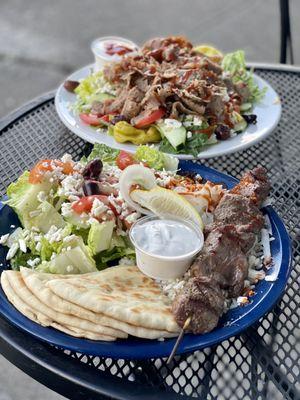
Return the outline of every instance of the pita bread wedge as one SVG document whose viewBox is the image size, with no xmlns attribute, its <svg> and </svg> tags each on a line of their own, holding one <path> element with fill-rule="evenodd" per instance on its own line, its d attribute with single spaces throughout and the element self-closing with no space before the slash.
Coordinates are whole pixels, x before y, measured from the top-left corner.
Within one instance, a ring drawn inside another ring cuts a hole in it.
<svg viewBox="0 0 300 400">
<path fill-rule="evenodd" d="M 28 289 L 23 280 L 20 272 L 16 271 L 8 270 L 10 271 L 5 271 L 5 273 L 10 285 L 21 300 L 30 307 L 41 312 L 44 316 L 45 315 L 53 322 L 77 328 L 83 331 L 93 332 L 99 334 L 111 336 L 115 336 L 117 338 L 126 338 L 127 334 L 121 331 L 108 327 L 103 326 L 99 324 L 95 324 L 89 321 L 73 316 L 69 314 L 65 314 L 54 310 L 47 305 L 43 303 Z"/>
<path fill-rule="evenodd" d="M 173 337 L 175 334 L 166 331 L 154 329 L 150 329 L 133 325 L 127 323 L 99 313 L 96 313 L 69 301 L 63 299 L 50 290 L 46 285 L 50 280 L 64 279 L 64 275 L 57 275 L 38 272 L 31 270 L 32 269 L 22 267 L 20 270 L 23 280 L 30 291 L 42 302 L 58 312 L 69 314 L 85 319 L 94 323 L 99 324 L 117 329 L 137 337 L 148 339 L 155 339 L 165 337 Z M 90 274 L 85 274 L 85 276 L 95 276 L 95 272 Z M 67 279 L 70 279 L 71 275 L 66 275 Z"/>
<path fill-rule="evenodd" d="M 163 292 L 153 279 L 147 277 L 140 272 L 137 267 L 127 266 L 118 266 L 107 269 L 105 273 L 99 272 L 91 276 L 83 274 L 66 280 L 62 279 L 50 280 L 47 284 L 51 291 L 61 298 L 97 313 L 102 313 L 108 316 L 135 326 L 166 331 L 173 333 L 177 333 L 179 328 L 172 314 L 171 307 L 171 301 Z"/>
<path fill-rule="evenodd" d="M 112 336 L 97 334 L 93 332 L 84 331 L 77 328 L 71 327 L 54 322 L 45 315 L 44 315 L 39 311 L 29 306 L 21 300 L 17 294 L 11 286 L 7 277 L 6 271 L 4 271 L 1 276 L 1 284 L 4 291 L 9 301 L 13 304 L 16 309 L 26 317 L 35 322 L 45 327 L 52 327 L 58 330 L 73 336 L 78 337 L 86 338 L 92 340 L 114 341 L 116 338 Z"/>
</svg>

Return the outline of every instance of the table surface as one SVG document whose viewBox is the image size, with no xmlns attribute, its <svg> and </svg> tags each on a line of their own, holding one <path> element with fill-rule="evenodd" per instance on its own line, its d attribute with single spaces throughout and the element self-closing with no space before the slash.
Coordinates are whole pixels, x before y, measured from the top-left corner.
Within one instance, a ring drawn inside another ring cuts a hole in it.
<svg viewBox="0 0 300 400">
<path fill-rule="evenodd" d="M 267 140 L 244 151 L 232 155 L 203 161 L 207 165 L 237 177 L 245 170 L 260 164 L 268 169 L 272 187 L 273 205 L 285 222 L 293 242 L 294 260 L 293 270 L 284 295 L 275 308 L 241 335 L 225 341 L 215 347 L 189 354 L 175 357 L 172 365 L 166 366 L 166 359 L 155 359 L 140 361 L 115 360 L 65 351 L 43 343 L 22 332 L 0 317 L 0 352 L 13 363 L 34 378 L 64 396 L 74 399 L 157 399 L 160 394 L 166 399 L 188 399 L 192 398 L 207 399 L 280 399 L 291 400 L 300 399 L 299 370 L 300 346 L 299 340 L 300 258 L 300 197 L 300 70 L 287 68 L 283 69 L 260 66 L 256 71 L 261 77 L 269 81 L 280 96 L 283 106 L 282 118 L 276 130 Z M 62 156 L 66 152 L 78 158 L 89 148 L 88 144 L 68 131 L 60 121 L 56 113 L 52 93 L 43 96 L 18 110 L 0 122 L 0 195 L 4 194 L 8 184 L 17 178 L 22 171 L 31 167 L 38 159 Z"/>
</svg>

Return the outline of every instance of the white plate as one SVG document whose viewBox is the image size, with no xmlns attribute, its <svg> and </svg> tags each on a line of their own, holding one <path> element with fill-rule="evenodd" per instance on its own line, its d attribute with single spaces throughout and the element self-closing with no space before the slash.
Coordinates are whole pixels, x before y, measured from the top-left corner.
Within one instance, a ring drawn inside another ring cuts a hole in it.
<svg viewBox="0 0 300 400">
<path fill-rule="evenodd" d="M 243 150 L 253 145 L 266 138 L 275 128 L 280 120 L 281 112 L 281 103 L 278 95 L 270 85 L 264 80 L 254 74 L 256 82 L 260 88 L 267 87 L 267 91 L 263 100 L 253 108 L 253 114 L 257 115 L 257 125 L 249 125 L 246 131 L 234 137 L 208 147 L 199 154 L 197 158 L 208 158 L 215 157 Z M 124 144 L 116 142 L 112 136 L 98 132 L 93 128 L 85 124 L 80 120 L 79 116 L 74 114 L 70 109 L 70 105 L 76 101 L 76 95 L 65 90 L 62 84 L 58 89 L 56 94 L 55 101 L 56 109 L 61 120 L 70 130 L 83 139 L 91 143 L 103 143 L 111 147 L 125 150 L 129 152 L 134 152 L 137 146 L 132 144 Z M 71 74 L 67 79 L 79 81 L 91 73 L 93 65 L 89 65 Z M 178 159 L 193 159 L 193 155 L 187 155 L 179 154 Z"/>
</svg>

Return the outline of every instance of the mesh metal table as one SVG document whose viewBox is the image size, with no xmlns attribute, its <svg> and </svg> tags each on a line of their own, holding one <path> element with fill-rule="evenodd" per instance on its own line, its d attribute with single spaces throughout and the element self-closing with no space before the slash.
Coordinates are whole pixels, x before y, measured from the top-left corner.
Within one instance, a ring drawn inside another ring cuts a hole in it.
<svg viewBox="0 0 300 400">
<path fill-rule="evenodd" d="M 173 364 L 167 367 L 165 358 L 140 361 L 115 360 L 89 356 L 61 350 L 38 341 L 10 325 L 6 320 L 0 318 L 0 352 L 13 363 L 37 380 L 67 397 L 74 399 L 101 399 L 105 398 L 124 399 L 157 399 L 159 395 L 167 399 L 249 399 L 300 399 L 299 368 L 299 324 L 300 228 L 299 224 L 300 162 L 300 70 L 267 66 L 260 66 L 256 72 L 262 77 L 268 80 L 279 94 L 283 103 L 283 114 L 279 126 L 269 139 L 245 151 L 204 162 L 210 166 L 238 177 L 246 169 L 261 164 L 268 168 L 273 190 L 274 207 L 283 219 L 293 240 L 294 250 L 294 267 L 284 295 L 276 307 L 256 324 L 239 336 L 230 339 L 214 347 L 190 354 L 175 357 Z M 25 168 L 29 168 L 40 158 L 58 157 L 67 151 L 79 159 L 88 145 L 65 128 L 57 117 L 52 92 L 25 106 L 1 122 L 0 145 L 0 194 L 4 195 L 7 184 L 16 179 Z"/>
</svg>

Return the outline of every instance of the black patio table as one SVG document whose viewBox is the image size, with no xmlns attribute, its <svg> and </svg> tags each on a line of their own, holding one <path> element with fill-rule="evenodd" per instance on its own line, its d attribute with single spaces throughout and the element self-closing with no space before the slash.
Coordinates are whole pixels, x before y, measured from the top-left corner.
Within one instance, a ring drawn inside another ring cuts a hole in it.
<svg viewBox="0 0 300 400">
<path fill-rule="evenodd" d="M 33 378 L 59 393 L 71 399 L 166 399 L 188 399 L 192 398 L 207 399 L 278 399 L 293 400 L 300 399 L 299 368 L 300 345 L 299 341 L 300 257 L 300 209 L 299 204 L 300 182 L 300 68 L 257 64 L 256 73 L 270 82 L 282 99 L 283 112 L 280 124 L 268 139 L 244 151 L 231 155 L 203 161 L 205 164 L 238 177 L 246 169 L 260 164 L 268 168 L 271 181 L 274 207 L 283 219 L 293 240 L 294 258 L 293 270 L 284 294 L 276 306 L 256 324 L 241 334 L 212 347 L 190 354 L 176 356 L 171 365 L 166 365 L 166 359 L 134 360 L 129 361 L 90 356 L 60 349 L 37 340 L 13 326 L 6 320 L 0 317 L 0 351 L 6 358 Z M 0 195 L 4 195 L 7 185 L 16 178 L 24 169 L 32 167 L 37 160 L 44 158 L 58 157 L 67 152 L 79 159 L 88 144 L 73 134 L 60 122 L 55 110 L 52 92 L 31 102 L 10 115 L 0 123 Z"/>
</svg>

